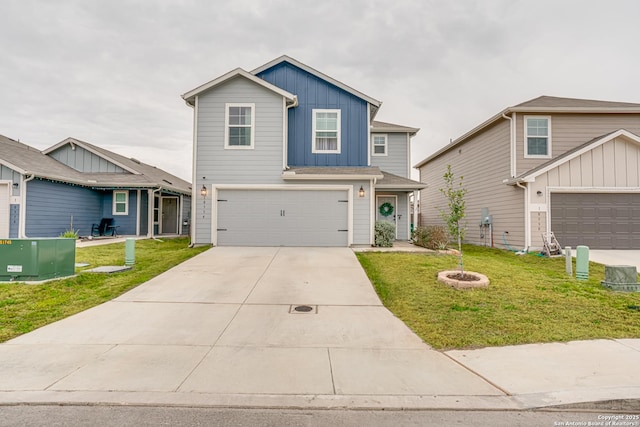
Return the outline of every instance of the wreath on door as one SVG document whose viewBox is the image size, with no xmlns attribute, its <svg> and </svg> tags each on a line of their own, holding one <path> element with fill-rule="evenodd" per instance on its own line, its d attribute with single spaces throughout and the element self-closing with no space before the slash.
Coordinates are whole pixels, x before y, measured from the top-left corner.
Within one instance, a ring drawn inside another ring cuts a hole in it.
<svg viewBox="0 0 640 427">
<path fill-rule="evenodd" d="M 393 214 L 394 210 L 394 209 L 393 205 L 388 202 L 384 202 L 379 208 L 379 212 L 382 216 L 387 217 Z"/>
</svg>

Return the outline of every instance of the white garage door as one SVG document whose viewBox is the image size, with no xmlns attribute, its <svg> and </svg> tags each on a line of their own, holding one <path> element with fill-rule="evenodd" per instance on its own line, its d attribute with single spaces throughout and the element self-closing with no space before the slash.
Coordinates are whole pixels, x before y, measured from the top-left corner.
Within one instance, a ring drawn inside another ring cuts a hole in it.
<svg viewBox="0 0 640 427">
<path fill-rule="evenodd" d="M 219 190 L 217 200 L 217 240 L 219 246 L 348 246 L 348 192 L 344 190 Z"/>
<path fill-rule="evenodd" d="M 551 222 L 552 230 L 562 246 L 569 246 L 586 245 L 593 249 L 640 249 L 640 193 L 553 193 L 551 197 Z"/>
</svg>

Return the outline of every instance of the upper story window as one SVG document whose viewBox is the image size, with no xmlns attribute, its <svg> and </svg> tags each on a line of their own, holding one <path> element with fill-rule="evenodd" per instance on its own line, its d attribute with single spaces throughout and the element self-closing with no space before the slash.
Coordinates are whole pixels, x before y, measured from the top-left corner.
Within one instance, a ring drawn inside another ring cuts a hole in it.
<svg viewBox="0 0 640 427">
<path fill-rule="evenodd" d="M 255 121 L 254 110 L 255 112 L 255 104 L 247 104 L 227 103 L 225 106 L 226 110 L 225 119 L 225 148 L 230 149 L 251 149 L 254 147 Z"/>
<path fill-rule="evenodd" d="M 524 116 L 525 126 L 525 157 L 551 158 L 551 118 L 548 116 Z"/>
<path fill-rule="evenodd" d="M 123 190 L 119 191 L 113 191 L 113 196 L 112 215 L 128 215 L 128 209 L 129 203 L 128 190 Z"/>
<path fill-rule="evenodd" d="M 372 134 L 372 142 L 373 146 L 372 153 L 373 156 L 387 156 L 388 152 L 387 135 L 383 134 Z"/>
<path fill-rule="evenodd" d="M 313 116 L 312 123 L 312 153 L 340 153 L 341 148 L 340 131 L 341 126 L 340 123 L 341 110 L 330 110 L 312 109 Z"/>
</svg>

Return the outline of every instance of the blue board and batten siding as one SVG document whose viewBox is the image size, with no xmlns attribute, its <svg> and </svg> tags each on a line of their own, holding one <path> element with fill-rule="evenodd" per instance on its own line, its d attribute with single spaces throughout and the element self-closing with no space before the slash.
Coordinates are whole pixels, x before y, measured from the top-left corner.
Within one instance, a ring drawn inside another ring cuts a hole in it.
<svg viewBox="0 0 640 427">
<path fill-rule="evenodd" d="M 104 192 L 102 207 L 102 217 L 109 218 L 114 218 L 115 225 L 118 226 L 117 232 L 121 235 L 136 235 L 137 209 L 137 190 L 130 190 L 128 196 L 128 215 L 113 215 L 113 191 L 108 191 Z"/>
<path fill-rule="evenodd" d="M 48 154 L 49 156 L 70 167 L 81 172 L 92 173 L 130 173 L 104 158 L 76 145 L 66 144 Z"/>
<path fill-rule="evenodd" d="M 367 112 L 367 102 L 334 85 L 287 62 L 283 62 L 256 75 L 260 78 L 297 96 L 299 105 L 288 112 L 288 166 L 368 166 L 368 154 L 367 147 L 369 118 Z M 312 109 L 339 109 L 341 113 L 341 152 L 337 154 L 312 154 Z"/>
</svg>

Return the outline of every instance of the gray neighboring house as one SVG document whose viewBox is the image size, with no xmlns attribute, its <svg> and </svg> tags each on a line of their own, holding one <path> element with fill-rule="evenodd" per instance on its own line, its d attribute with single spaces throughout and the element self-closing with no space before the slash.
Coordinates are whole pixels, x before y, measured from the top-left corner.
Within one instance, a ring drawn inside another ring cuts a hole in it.
<svg viewBox="0 0 640 427">
<path fill-rule="evenodd" d="M 371 245 L 374 241 L 374 225 L 377 220 L 392 222 L 396 227 L 396 239 L 408 240 L 413 219 L 410 214 L 410 196 L 424 185 L 410 179 L 410 141 L 419 129 L 375 121 L 380 102 L 288 56 L 282 56 L 249 72 L 238 68 L 184 94 L 183 98 L 194 111 L 194 182 L 192 239 L 194 243 L 224 246 L 332 246 Z"/>
<path fill-rule="evenodd" d="M 420 172 L 420 180 L 428 186 L 421 192 L 421 225 L 442 223 L 436 207 L 446 207 L 446 202 L 438 190 L 443 186 L 442 177 L 449 163 L 456 176 L 463 176 L 467 193 L 467 242 L 519 250 L 540 250 L 543 245 L 543 236 L 553 232 L 562 246 L 586 245 L 595 249 L 640 249 L 640 104 L 541 96 L 500 112 L 416 165 Z"/>
<path fill-rule="evenodd" d="M 69 138 L 43 151 L 0 135 L 0 238 L 17 238 L 56 237 L 72 227 L 82 236 L 91 236 L 92 225 L 100 223 L 102 218 L 113 218 L 119 234 L 128 236 L 187 235 L 191 216 L 191 184 L 162 170 L 134 159 L 125 157 L 80 140 Z"/>
</svg>

